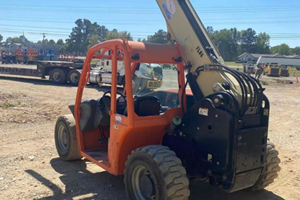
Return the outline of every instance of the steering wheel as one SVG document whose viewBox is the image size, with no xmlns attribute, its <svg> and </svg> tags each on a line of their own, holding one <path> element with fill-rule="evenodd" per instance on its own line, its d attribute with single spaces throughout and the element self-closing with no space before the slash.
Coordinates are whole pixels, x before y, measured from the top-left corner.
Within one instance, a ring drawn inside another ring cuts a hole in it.
<svg viewBox="0 0 300 200">
<path fill-rule="evenodd" d="M 125 109 L 127 105 L 127 101 L 125 96 L 121 93 L 117 91 L 116 93 L 121 96 L 117 99 L 117 105 L 118 109 L 123 110 L 121 109 Z M 100 101 L 102 100 L 102 101 L 105 106 L 105 108 L 109 110 L 110 108 L 110 101 L 111 97 L 106 95 L 112 92 L 110 91 L 112 90 L 105 92 L 102 97 Z M 120 98 L 124 99 L 122 100 L 124 101 L 120 101 Z"/>
</svg>

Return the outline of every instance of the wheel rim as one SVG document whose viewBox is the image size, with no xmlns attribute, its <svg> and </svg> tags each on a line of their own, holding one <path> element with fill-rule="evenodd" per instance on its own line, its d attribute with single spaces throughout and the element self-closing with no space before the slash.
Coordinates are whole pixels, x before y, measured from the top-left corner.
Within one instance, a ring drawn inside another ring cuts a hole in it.
<svg viewBox="0 0 300 200">
<path fill-rule="evenodd" d="M 70 81 L 74 83 L 78 83 L 79 77 L 77 73 L 72 73 L 70 76 Z"/>
<path fill-rule="evenodd" d="M 157 199 L 156 196 L 156 191 L 154 181 L 152 175 L 147 168 L 141 165 L 138 165 L 134 170 L 132 176 L 132 185 L 135 197 L 137 198 L 135 199 L 146 200 L 153 200 Z"/>
<path fill-rule="evenodd" d="M 68 137 L 68 133 L 65 126 L 61 124 L 58 129 L 58 139 L 57 137 L 59 149 L 62 153 L 65 153 L 67 151 L 69 144 Z"/>
<path fill-rule="evenodd" d="M 56 81 L 60 81 L 61 79 L 61 74 L 58 72 L 54 72 L 53 75 L 53 79 Z"/>
</svg>

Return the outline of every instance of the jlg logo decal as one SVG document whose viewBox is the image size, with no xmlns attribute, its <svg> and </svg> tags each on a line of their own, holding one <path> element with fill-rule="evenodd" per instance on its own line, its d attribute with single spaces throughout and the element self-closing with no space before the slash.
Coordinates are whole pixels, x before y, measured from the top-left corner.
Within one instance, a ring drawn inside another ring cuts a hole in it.
<svg viewBox="0 0 300 200">
<path fill-rule="evenodd" d="M 162 6 L 165 13 L 168 19 L 170 20 L 172 17 L 176 12 L 176 6 L 173 0 L 166 0 L 166 3 L 162 3 L 164 4 Z"/>
<path fill-rule="evenodd" d="M 171 15 L 174 15 L 176 12 L 176 8 L 175 4 L 173 0 L 166 0 L 167 8 Z"/>
</svg>

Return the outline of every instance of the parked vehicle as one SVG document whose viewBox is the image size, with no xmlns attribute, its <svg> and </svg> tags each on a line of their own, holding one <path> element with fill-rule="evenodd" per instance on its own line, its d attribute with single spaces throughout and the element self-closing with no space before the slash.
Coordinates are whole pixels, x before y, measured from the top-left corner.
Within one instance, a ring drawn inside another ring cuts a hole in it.
<svg viewBox="0 0 300 200">
<path fill-rule="evenodd" d="M 146 90 L 158 88 L 161 86 L 163 78 L 163 71 L 161 65 L 152 63 L 138 63 L 136 67 L 137 67 L 134 75 L 132 78 L 133 88 L 134 92 L 142 92 Z M 112 81 L 111 74 L 112 64 L 111 60 L 102 59 L 97 62 L 96 66 L 90 73 L 90 77 L 89 82 L 99 84 L 111 84 L 111 79 Z M 123 61 L 117 61 L 117 84 L 125 87 L 125 70 Z"/>
<path fill-rule="evenodd" d="M 1 56 L 2 58 L 2 64 L 10 64 L 17 63 L 16 56 L 17 55 L 13 52 L 7 51 L 3 51 Z"/>
</svg>

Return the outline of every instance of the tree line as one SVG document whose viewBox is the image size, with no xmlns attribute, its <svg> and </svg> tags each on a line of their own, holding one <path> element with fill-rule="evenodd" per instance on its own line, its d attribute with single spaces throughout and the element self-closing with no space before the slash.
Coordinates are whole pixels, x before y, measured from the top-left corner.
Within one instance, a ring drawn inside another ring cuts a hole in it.
<svg viewBox="0 0 300 200">
<path fill-rule="evenodd" d="M 276 54 L 278 53 L 284 55 L 300 55 L 300 47 L 290 48 L 287 44 L 283 44 L 271 47 L 270 46 L 270 40 L 271 38 L 269 34 L 262 32 L 257 34 L 256 31 L 251 28 L 244 30 L 239 31 L 235 28 L 218 30 L 214 31 L 212 27 L 207 27 L 207 30 L 212 40 L 215 43 L 225 61 L 236 61 L 238 56 L 245 52 L 256 54 Z"/>
<path fill-rule="evenodd" d="M 207 27 L 207 31 L 215 45 L 216 45 L 225 61 L 235 61 L 239 55 L 245 52 L 261 54 L 267 54 L 271 53 L 274 54 L 278 53 L 284 55 L 300 55 L 300 47 L 291 48 L 286 44 L 270 47 L 270 35 L 264 32 L 258 33 L 251 28 L 244 30 L 238 30 L 235 28 L 218 30 L 214 30 L 212 26 Z M 133 40 L 131 33 L 124 31 L 118 31 L 117 29 L 109 30 L 104 26 L 100 25 L 96 22 L 92 23 L 89 19 L 79 19 L 75 21 L 75 27 L 73 27 L 69 36 L 66 40 L 60 39 L 56 41 L 46 39 L 43 41 L 39 40 L 37 43 L 53 44 L 62 45 L 61 53 L 69 53 L 73 54 L 84 55 L 90 47 L 100 42 L 107 40 L 119 38 L 129 40 Z M 167 40 L 167 32 L 159 29 L 158 31 L 144 39 L 138 37 L 137 41 L 164 44 L 168 44 L 171 42 Z M 9 37 L 4 41 L 0 33 L 0 45 L 7 46 L 11 43 L 22 43 L 23 41 L 28 42 L 27 38 L 23 36 L 17 37 Z"/>
</svg>

